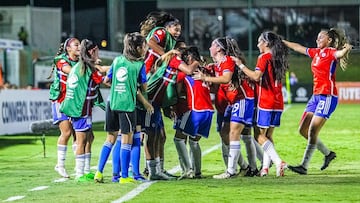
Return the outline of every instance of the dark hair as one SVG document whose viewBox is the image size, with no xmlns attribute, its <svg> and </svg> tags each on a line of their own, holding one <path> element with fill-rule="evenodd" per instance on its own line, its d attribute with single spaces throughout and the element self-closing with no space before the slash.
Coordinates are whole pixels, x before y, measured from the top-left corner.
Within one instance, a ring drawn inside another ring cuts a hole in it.
<svg viewBox="0 0 360 203">
<path fill-rule="evenodd" d="M 243 53 L 240 49 L 236 40 L 232 38 L 228 37 L 220 37 L 222 38 L 217 38 L 213 41 L 223 50 L 224 54 L 230 56 L 234 56 L 238 58 L 242 61 L 242 63 L 246 65 L 246 61 L 245 57 Z M 246 76 L 236 65 L 236 67 L 231 80 L 233 84 L 237 87 L 239 87 L 240 84 L 242 79 L 246 77 Z"/>
<path fill-rule="evenodd" d="M 79 63 L 83 64 L 82 65 L 82 70 L 84 74 L 86 68 L 89 67 L 91 68 L 91 71 L 93 71 L 96 69 L 95 66 L 95 60 L 94 60 L 89 52 L 91 50 L 97 48 L 97 46 L 93 41 L 86 39 L 85 39 L 81 41 L 81 44 Z"/>
<path fill-rule="evenodd" d="M 337 49 L 338 50 L 342 49 L 347 42 L 348 44 L 348 39 L 346 38 L 345 31 L 341 29 L 337 28 L 332 28 L 329 30 L 325 30 L 329 38 L 332 39 L 332 40 L 329 46 Z M 345 70 L 348 64 L 349 52 L 347 52 L 345 56 L 339 59 L 339 64 L 343 71 L 344 70 Z"/>
<path fill-rule="evenodd" d="M 124 38 L 124 45 L 123 54 L 127 59 L 131 61 L 135 61 L 142 60 L 143 58 L 144 51 L 142 52 L 141 53 L 139 49 L 143 49 L 142 48 L 145 42 L 145 37 L 143 36 L 138 32 L 134 32 L 132 33 L 127 33 Z"/>
<path fill-rule="evenodd" d="M 260 36 L 260 38 L 264 41 L 268 43 L 268 48 L 269 46 L 272 56 L 272 61 L 271 59 L 274 75 L 276 80 L 280 81 L 285 78 L 286 71 L 288 70 L 288 56 L 289 50 L 287 46 L 282 42 L 282 38 L 278 35 L 275 33 L 271 31 L 264 31 Z"/>
<path fill-rule="evenodd" d="M 140 24 L 140 33 L 145 37 L 149 34 L 152 29 L 156 27 L 163 27 L 180 24 L 179 20 L 172 15 L 166 12 L 162 11 L 158 12 L 159 11 L 153 11 L 155 12 L 150 12 L 146 17 Z"/>
<path fill-rule="evenodd" d="M 181 58 L 183 62 L 184 61 L 187 65 L 188 63 L 188 56 L 190 56 L 195 60 L 200 62 L 202 61 L 198 48 L 194 46 L 190 46 L 188 47 L 181 47 L 177 50 L 179 50 L 181 54 Z"/>
</svg>

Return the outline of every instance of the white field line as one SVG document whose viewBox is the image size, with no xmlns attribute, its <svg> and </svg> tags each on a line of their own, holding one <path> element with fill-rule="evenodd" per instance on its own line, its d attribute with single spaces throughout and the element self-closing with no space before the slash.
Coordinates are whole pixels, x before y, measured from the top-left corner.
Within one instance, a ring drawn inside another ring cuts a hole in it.
<svg viewBox="0 0 360 203">
<path fill-rule="evenodd" d="M 121 203 L 130 200 L 135 197 L 142 192 L 151 186 L 152 184 L 158 182 L 156 181 L 148 181 L 150 182 L 145 182 L 140 184 L 139 186 L 132 190 L 128 193 L 122 197 L 116 200 L 112 201 L 114 203 Z M 202 153 L 202 156 L 204 156 L 220 148 L 222 144 L 218 144 L 208 149 Z M 179 171 L 180 170 L 180 166 L 178 165 L 173 168 L 169 170 L 169 173 L 175 173 Z"/>
</svg>

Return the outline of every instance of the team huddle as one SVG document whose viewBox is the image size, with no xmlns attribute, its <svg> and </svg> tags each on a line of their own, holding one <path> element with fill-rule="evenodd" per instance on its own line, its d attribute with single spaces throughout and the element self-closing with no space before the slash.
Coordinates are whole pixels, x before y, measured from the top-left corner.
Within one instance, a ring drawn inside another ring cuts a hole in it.
<svg viewBox="0 0 360 203">
<path fill-rule="evenodd" d="M 73 148 L 75 155 L 75 180 L 79 182 L 89 181 L 104 182 L 103 171 L 111 152 L 112 154 L 113 182 L 128 183 L 151 180 L 168 180 L 190 178 L 202 178 L 200 138 L 208 138 L 214 112 L 216 112 L 216 128 L 222 140 L 222 154 L 226 169 L 224 173 L 213 175 L 214 179 L 226 179 L 238 176 L 267 176 L 271 167 L 276 169 L 276 176 L 284 176 L 284 171 L 288 169 L 299 174 L 306 174 L 313 153 L 317 148 L 324 156 L 324 162 L 321 170 L 326 169 L 331 161 L 336 158 L 336 153 L 328 149 L 318 137 L 319 132 L 336 107 L 338 102 L 335 81 L 335 72 L 338 65 L 344 69 L 352 46 L 347 42 L 344 31 L 338 29 L 322 30 L 317 34 L 317 48 L 308 48 L 296 43 L 287 41 L 273 31 L 264 31 L 258 38 L 257 46 L 260 53 L 254 68 L 247 67 L 246 60 L 235 39 L 228 37 L 219 37 L 213 40 L 209 49 L 212 62 L 206 62 L 196 46 L 189 46 L 184 42 L 179 40 L 181 33 L 181 25 L 178 19 L 166 12 L 151 12 L 140 24 L 140 31 L 126 34 L 124 40 L 124 47 L 122 55 L 115 58 L 110 66 L 102 66 L 99 58 L 97 45 L 87 38 L 81 41 L 72 37 L 62 43 L 54 60 L 53 81 L 50 90 L 50 99 L 52 103 L 54 124 L 58 124 L 61 133 L 58 140 L 58 159 L 55 169 L 62 177 L 69 178 L 65 165 L 68 140 L 73 136 Z M 273 143 L 274 127 L 279 127 L 284 106 L 282 87 L 288 67 L 288 56 L 289 48 L 312 58 L 311 68 L 314 82 L 313 95 L 306 107 L 300 123 L 299 132 L 308 141 L 301 164 L 296 166 L 288 165 L 278 154 Z M 92 127 L 92 106 L 98 106 L 106 110 L 105 129 L 107 137 L 101 150 L 96 173 L 90 172 L 91 148 L 94 138 Z M 167 172 L 164 168 L 164 145 L 167 138 L 162 115 L 174 121 L 175 135 L 173 139 L 182 171 L 179 177 Z M 102 98 L 99 88 L 101 84 L 111 87 L 108 98 Z M 145 151 L 146 169 L 141 174 L 140 169 L 141 147 Z M 241 153 L 240 139 L 244 141 L 248 161 L 244 159 Z M 258 159 L 262 166 L 257 166 Z M 254 135 L 250 134 L 254 128 Z"/>
</svg>

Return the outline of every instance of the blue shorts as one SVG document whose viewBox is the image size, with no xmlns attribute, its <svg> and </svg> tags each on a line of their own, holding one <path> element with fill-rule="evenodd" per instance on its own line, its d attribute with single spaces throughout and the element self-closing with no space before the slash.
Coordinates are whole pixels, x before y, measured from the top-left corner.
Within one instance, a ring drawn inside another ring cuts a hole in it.
<svg viewBox="0 0 360 203">
<path fill-rule="evenodd" d="M 231 122 L 242 123 L 249 126 L 252 126 L 253 122 L 254 103 L 254 99 L 243 99 L 236 102 L 232 105 L 231 119 L 230 120 Z"/>
<path fill-rule="evenodd" d="M 225 111 L 225 113 L 221 114 L 223 113 L 217 113 L 216 129 L 218 133 L 219 132 L 220 132 L 223 125 L 223 122 L 230 122 L 231 113 L 232 109 L 232 106 L 230 105 L 228 105 Z"/>
<path fill-rule="evenodd" d="M 338 103 L 338 97 L 330 95 L 313 95 L 309 101 L 308 102 L 306 107 L 305 112 L 310 112 L 314 113 L 314 115 L 322 117 L 326 119 L 328 119 L 335 110 Z"/>
<path fill-rule="evenodd" d="M 55 126 L 55 124 L 59 124 L 60 122 L 65 120 L 69 120 L 69 117 L 63 113 L 60 112 L 60 106 L 61 104 L 56 101 L 53 101 L 52 104 L 53 123 Z"/>
<path fill-rule="evenodd" d="M 256 120 L 257 126 L 261 128 L 278 127 L 280 126 L 280 121 L 282 113 L 282 111 L 268 110 L 262 109 L 258 109 L 257 112 Z"/>
<path fill-rule="evenodd" d="M 137 109 L 137 118 L 138 116 L 139 120 L 137 120 L 137 125 L 142 125 L 140 126 L 146 130 L 146 131 L 157 132 L 164 127 L 164 123 L 163 121 L 161 109 L 158 107 L 154 106 L 154 113 L 150 115 L 150 114 L 143 110 Z"/>
<path fill-rule="evenodd" d="M 74 131 L 78 132 L 82 132 L 90 130 L 92 127 L 92 117 L 90 116 L 86 117 L 82 117 L 76 118 L 71 117 L 70 119 L 72 123 Z"/>
<path fill-rule="evenodd" d="M 210 129 L 211 127 L 213 111 L 205 111 L 201 112 L 193 111 L 187 111 L 182 117 L 182 119 L 179 127 L 183 132 L 184 134 L 189 136 L 191 137 L 202 136 L 206 138 L 208 138 Z"/>
</svg>

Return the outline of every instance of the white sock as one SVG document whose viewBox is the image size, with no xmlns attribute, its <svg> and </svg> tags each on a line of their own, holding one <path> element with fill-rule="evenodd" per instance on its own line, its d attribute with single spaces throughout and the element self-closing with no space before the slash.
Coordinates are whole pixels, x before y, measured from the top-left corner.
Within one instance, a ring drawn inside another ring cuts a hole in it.
<svg viewBox="0 0 360 203">
<path fill-rule="evenodd" d="M 282 160 L 281 160 L 274 147 L 273 143 L 269 140 L 267 140 L 262 146 L 265 154 L 265 151 L 276 166 L 280 165 Z"/>
<path fill-rule="evenodd" d="M 304 153 L 303 159 L 301 165 L 305 168 L 307 169 L 309 165 L 309 163 L 316 148 L 316 144 L 308 144 Z"/>
<path fill-rule="evenodd" d="M 270 167 L 271 161 L 271 160 L 269 156 L 266 152 L 263 152 L 263 156 L 262 161 L 263 159 L 262 164 L 262 169 L 268 168 L 267 169 Z"/>
<path fill-rule="evenodd" d="M 90 167 L 91 157 L 91 153 L 85 153 L 84 158 L 85 156 L 84 161 L 84 173 L 86 174 L 90 173 Z"/>
<path fill-rule="evenodd" d="M 318 137 L 317 140 L 316 146 L 319 151 L 325 156 L 327 156 L 330 152 L 330 151 L 323 143 Z"/>
<path fill-rule="evenodd" d="M 246 149 L 247 156 L 250 167 L 253 170 L 257 169 L 256 158 L 256 150 L 255 145 L 253 141 L 252 135 L 242 135 L 242 140 L 244 141 Z"/>
<path fill-rule="evenodd" d="M 75 169 L 76 167 L 76 178 L 78 178 L 84 175 L 84 171 L 85 159 L 85 155 L 83 154 L 81 155 L 76 155 L 76 159 L 75 160 L 76 164 Z"/>
<path fill-rule="evenodd" d="M 57 158 L 58 158 L 57 162 L 57 166 L 60 167 L 65 167 L 65 161 L 66 157 L 67 147 L 66 145 L 59 145 L 58 143 L 57 148 Z"/>
<path fill-rule="evenodd" d="M 240 151 L 240 141 L 230 141 L 229 148 L 228 166 L 227 170 L 228 170 L 229 173 L 234 174 L 237 172 L 237 167 Z"/>
</svg>

